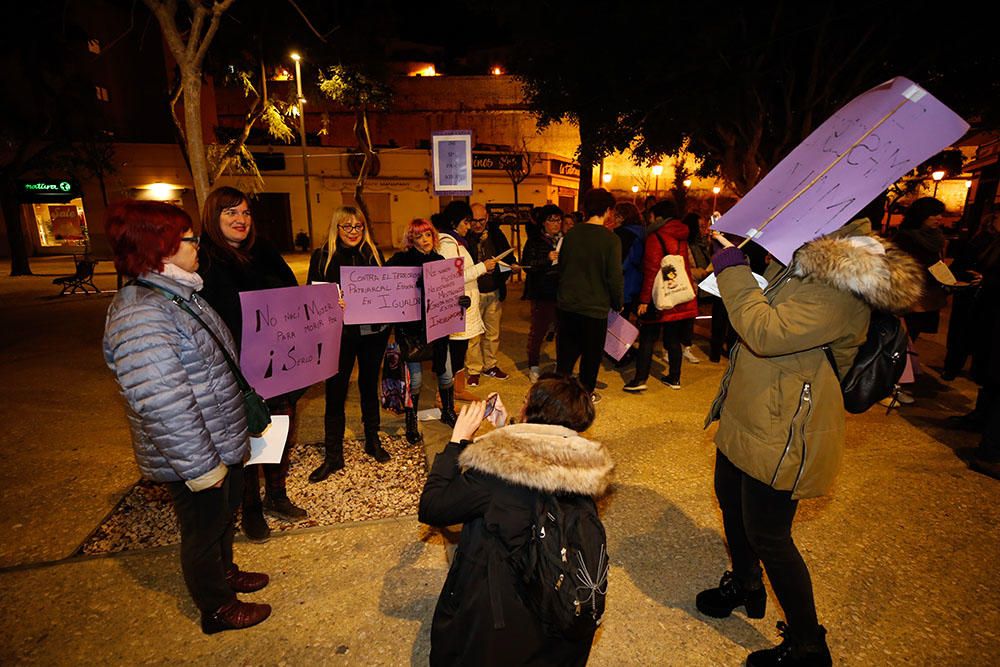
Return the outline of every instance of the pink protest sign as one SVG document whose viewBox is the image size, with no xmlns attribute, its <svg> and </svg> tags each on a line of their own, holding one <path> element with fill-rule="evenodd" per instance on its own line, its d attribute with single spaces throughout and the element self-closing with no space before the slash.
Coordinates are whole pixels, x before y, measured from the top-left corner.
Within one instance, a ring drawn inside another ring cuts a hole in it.
<svg viewBox="0 0 1000 667">
<path fill-rule="evenodd" d="M 343 323 L 342 310 L 339 304 L 339 288 L 335 283 L 244 292 L 240 294 L 243 318 L 240 366 L 249 383 L 266 399 L 325 380 L 338 372 L 340 346 Z"/>
<path fill-rule="evenodd" d="M 341 267 L 341 280 L 345 303 L 344 324 L 380 324 L 413 321 L 421 319 L 421 295 L 418 283 L 422 275 L 421 267 Z"/>
<path fill-rule="evenodd" d="M 617 361 L 621 360 L 638 336 L 639 330 L 627 320 L 614 311 L 609 311 L 608 320 L 608 328 L 604 345 L 604 351 Z"/>
<path fill-rule="evenodd" d="M 423 265 L 423 277 L 426 323 L 426 337 L 428 341 L 433 341 L 447 335 L 464 331 L 465 327 L 465 317 L 464 310 L 458 302 L 464 294 L 464 261 L 461 257 L 430 262 Z"/>
<path fill-rule="evenodd" d="M 806 242 L 835 230 L 847 222 L 876 196 L 906 173 L 964 135 L 970 125 L 922 88 L 908 79 L 897 77 L 858 96 L 838 111 L 811 134 L 714 225 L 714 229 L 753 239 L 783 263 L 788 264 L 797 248 Z"/>
</svg>

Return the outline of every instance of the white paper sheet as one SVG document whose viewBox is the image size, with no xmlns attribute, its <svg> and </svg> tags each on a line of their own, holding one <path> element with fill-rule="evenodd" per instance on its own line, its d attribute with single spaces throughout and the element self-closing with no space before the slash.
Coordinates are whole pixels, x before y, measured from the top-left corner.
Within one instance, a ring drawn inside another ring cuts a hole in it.
<svg viewBox="0 0 1000 667">
<path fill-rule="evenodd" d="M 251 456 L 245 465 L 251 465 L 264 463 L 273 464 L 280 463 L 289 432 L 290 418 L 286 415 L 272 415 L 270 424 L 261 437 L 250 437 Z"/>
<path fill-rule="evenodd" d="M 699 289 L 703 290 L 708 293 L 721 298 L 716 277 L 714 273 L 712 273 L 698 285 Z M 752 273 L 755 279 L 762 290 L 766 288 L 768 283 L 760 274 Z"/>
</svg>

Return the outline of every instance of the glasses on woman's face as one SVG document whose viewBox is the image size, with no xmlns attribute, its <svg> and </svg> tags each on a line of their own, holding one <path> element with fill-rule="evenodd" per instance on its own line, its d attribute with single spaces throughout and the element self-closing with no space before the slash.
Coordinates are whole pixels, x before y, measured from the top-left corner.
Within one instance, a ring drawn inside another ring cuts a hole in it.
<svg viewBox="0 0 1000 667">
<path fill-rule="evenodd" d="M 546 222 L 555 223 L 561 223 L 563 219 L 562 216 L 558 215 L 553 215 L 546 218 Z"/>
<path fill-rule="evenodd" d="M 342 224 L 338 225 L 338 229 L 345 231 L 350 231 L 355 232 L 363 230 L 364 228 L 363 224 L 358 223 L 354 224 Z"/>
<path fill-rule="evenodd" d="M 193 236 L 182 237 L 180 240 L 183 242 L 191 243 L 195 245 L 200 245 L 200 236 L 195 235 Z"/>
</svg>

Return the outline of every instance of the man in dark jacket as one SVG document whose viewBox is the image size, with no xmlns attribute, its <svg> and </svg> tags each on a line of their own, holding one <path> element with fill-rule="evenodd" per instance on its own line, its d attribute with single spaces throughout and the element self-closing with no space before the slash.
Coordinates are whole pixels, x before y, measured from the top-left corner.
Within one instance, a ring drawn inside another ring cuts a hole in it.
<svg viewBox="0 0 1000 667">
<path fill-rule="evenodd" d="M 594 393 L 607 329 L 608 309 L 619 311 L 623 305 L 623 280 L 620 239 L 604 225 L 614 216 L 615 199 L 608 191 L 598 188 L 584 193 L 583 204 L 586 222 L 575 226 L 565 235 L 559 253 L 557 372 L 570 376 L 578 359 L 580 360 L 580 381 L 591 393 L 595 404 L 601 397 Z"/>
<path fill-rule="evenodd" d="M 506 282 L 510 275 L 510 270 L 503 271 L 499 262 L 495 268 L 477 279 L 480 295 L 479 308 L 485 329 L 484 333 L 470 340 L 466 362 L 468 373 L 467 386 L 478 386 L 481 374 L 500 380 L 505 380 L 510 376 L 499 367 L 497 357 L 499 347 L 500 325 L 502 314 L 502 303 L 506 296 Z M 477 203 L 471 205 L 473 216 L 467 239 L 469 250 L 474 262 L 480 262 L 497 256 L 511 248 L 510 244 L 499 226 L 499 221 L 490 221 L 484 204 Z"/>
</svg>

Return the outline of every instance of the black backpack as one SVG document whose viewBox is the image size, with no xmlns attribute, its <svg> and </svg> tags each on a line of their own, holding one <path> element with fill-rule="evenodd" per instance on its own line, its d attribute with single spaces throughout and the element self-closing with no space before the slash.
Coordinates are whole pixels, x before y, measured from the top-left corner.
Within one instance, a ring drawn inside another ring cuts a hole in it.
<svg viewBox="0 0 1000 667">
<path fill-rule="evenodd" d="M 557 496 L 541 492 L 537 500 L 531 536 L 527 543 L 511 554 L 510 560 L 523 585 L 522 592 L 526 604 L 541 620 L 548 636 L 585 640 L 591 638 L 601 622 L 604 613 L 609 564 L 605 531 L 592 498 L 578 495 Z"/>
<path fill-rule="evenodd" d="M 851 367 L 841 381 L 845 409 L 852 414 L 861 414 L 877 402 L 891 395 L 895 397 L 899 390 L 898 382 L 904 371 L 907 359 L 908 341 L 906 332 L 899 317 L 882 311 L 872 311 L 866 340 L 859 348 Z M 838 368 L 829 345 L 823 345 L 823 349 L 835 373 L 839 376 Z"/>
</svg>

